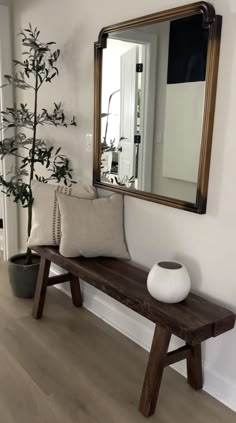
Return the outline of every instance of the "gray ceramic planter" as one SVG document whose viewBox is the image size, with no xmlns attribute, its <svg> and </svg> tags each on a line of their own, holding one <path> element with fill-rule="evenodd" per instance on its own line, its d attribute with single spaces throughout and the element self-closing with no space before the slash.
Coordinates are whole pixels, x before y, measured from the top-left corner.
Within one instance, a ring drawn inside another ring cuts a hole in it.
<svg viewBox="0 0 236 423">
<path fill-rule="evenodd" d="M 8 261 L 8 267 L 9 279 L 13 292 L 17 297 L 26 298 L 31 298 L 34 296 L 39 268 L 39 257 L 34 254 L 34 263 L 31 265 L 24 265 L 25 259 L 25 254 L 20 254 L 11 257 Z"/>
</svg>

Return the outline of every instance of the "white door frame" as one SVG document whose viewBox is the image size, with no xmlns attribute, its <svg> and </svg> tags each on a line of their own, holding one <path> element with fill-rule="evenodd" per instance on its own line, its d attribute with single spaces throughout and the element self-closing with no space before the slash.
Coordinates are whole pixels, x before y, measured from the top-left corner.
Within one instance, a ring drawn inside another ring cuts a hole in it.
<svg viewBox="0 0 236 423">
<path fill-rule="evenodd" d="M 0 5 L 0 87 L 4 82 L 4 74 L 12 74 L 12 41 L 10 19 L 10 13 L 9 6 L 5 5 Z M 6 260 L 12 255 L 18 252 L 18 242 L 17 205 L 10 200 L 9 201 L 5 195 L 1 195 L 3 206 L 3 221 L 4 243 L 4 259 Z M 0 90 L 0 109 L 5 110 L 7 106 L 12 107 L 13 101 L 13 90 L 11 86 Z M 3 176 L 7 178 L 8 173 L 16 163 L 14 157 L 8 156 L 1 163 L 0 171 L 2 172 Z M 7 134 L 10 136 L 14 135 L 14 130 L 10 134 L 10 129 Z M 0 140 L 4 137 L 3 130 L 0 134 Z"/>
<path fill-rule="evenodd" d="M 121 55 L 120 64 L 121 71 L 120 72 L 120 138 L 120 147 L 123 151 L 118 153 L 118 175 L 121 180 L 126 176 L 130 178 L 135 175 L 135 152 L 134 135 L 136 134 L 137 120 L 137 75 L 135 67 L 138 59 L 138 47 L 134 43 L 134 46 L 123 54 Z"/>
<path fill-rule="evenodd" d="M 142 139 L 139 151 L 138 182 L 138 190 L 151 191 L 152 179 L 152 165 L 154 137 L 154 127 L 153 123 L 155 118 L 156 79 L 157 55 L 158 37 L 158 33 L 148 33 L 144 31 L 141 34 L 140 30 L 135 31 L 133 28 L 132 30 L 123 31 L 120 33 L 110 34 L 108 37 L 138 44 L 143 45 L 143 61 L 146 65 L 146 68 L 144 72 L 143 83 L 144 89 L 141 93 L 141 137 Z"/>
</svg>

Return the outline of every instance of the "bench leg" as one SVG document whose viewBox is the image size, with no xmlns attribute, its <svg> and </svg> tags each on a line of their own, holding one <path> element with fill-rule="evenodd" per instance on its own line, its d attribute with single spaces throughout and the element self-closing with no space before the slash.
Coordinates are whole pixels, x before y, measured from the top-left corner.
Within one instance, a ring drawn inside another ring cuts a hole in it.
<svg viewBox="0 0 236 423">
<path fill-rule="evenodd" d="M 76 307 L 81 307 L 82 305 L 82 298 L 80 286 L 80 282 L 78 277 L 74 276 L 73 275 L 70 281 L 70 285 L 72 300 L 73 305 Z"/>
<path fill-rule="evenodd" d="M 158 397 L 159 392 L 164 368 L 170 340 L 171 336 L 171 333 L 165 329 L 159 326 L 156 326 L 155 330 L 151 349 L 148 362 L 146 373 L 143 386 L 139 407 L 140 412 L 146 417 L 148 417 L 154 414 Z"/>
<path fill-rule="evenodd" d="M 33 316 L 35 319 L 39 319 L 42 317 L 44 306 L 46 294 L 48 280 L 51 262 L 45 258 L 41 256 L 39 271 L 36 288 L 34 299 L 33 308 Z"/>
<path fill-rule="evenodd" d="M 194 346 L 191 347 L 191 351 L 190 355 L 187 359 L 187 370 L 188 382 L 194 389 L 198 390 L 202 389 L 203 385 L 203 376 L 202 367 L 201 348 L 201 344 Z"/>
</svg>

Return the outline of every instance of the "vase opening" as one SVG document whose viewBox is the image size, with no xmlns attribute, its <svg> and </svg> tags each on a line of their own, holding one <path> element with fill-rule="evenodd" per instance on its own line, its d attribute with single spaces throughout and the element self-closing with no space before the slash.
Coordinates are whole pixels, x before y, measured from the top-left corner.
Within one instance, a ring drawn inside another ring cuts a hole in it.
<svg viewBox="0 0 236 423">
<path fill-rule="evenodd" d="M 157 263 L 159 267 L 166 269 L 176 270 L 181 268 L 183 267 L 180 263 L 168 261 L 165 261 Z"/>
</svg>

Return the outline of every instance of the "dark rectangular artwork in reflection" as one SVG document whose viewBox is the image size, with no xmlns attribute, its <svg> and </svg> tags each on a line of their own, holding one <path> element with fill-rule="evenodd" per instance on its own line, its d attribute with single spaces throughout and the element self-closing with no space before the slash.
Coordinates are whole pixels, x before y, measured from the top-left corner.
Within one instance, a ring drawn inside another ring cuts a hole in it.
<svg viewBox="0 0 236 423">
<path fill-rule="evenodd" d="M 209 32 L 208 28 L 203 28 L 203 19 L 202 15 L 196 15 L 188 18 L 180 19 L 171 22 L 170 29 L 169 51 L 168 74 L 167 83 L 172 84 L 201 81 L 205 81 L 206 75 L 207 52 Z"/>
</svg>

